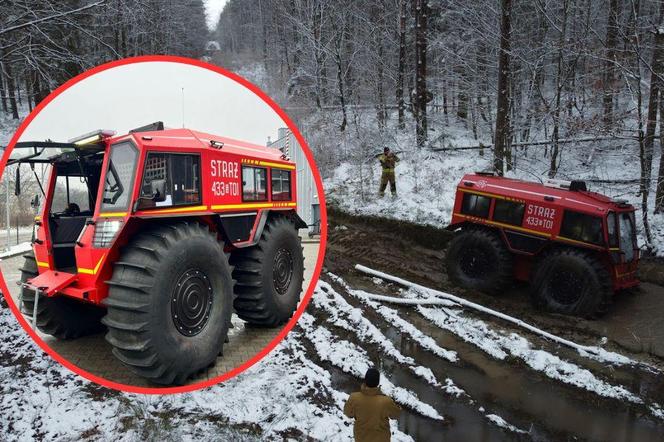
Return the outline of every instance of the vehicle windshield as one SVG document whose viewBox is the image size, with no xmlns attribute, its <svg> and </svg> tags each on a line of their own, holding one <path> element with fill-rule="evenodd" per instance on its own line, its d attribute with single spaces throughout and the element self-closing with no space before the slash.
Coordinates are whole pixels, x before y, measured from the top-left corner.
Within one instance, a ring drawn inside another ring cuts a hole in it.
<svg viewBox="0 0 664 442">
<path fill-rule="evenodd" d="M 23 162 L 36 162 L 49 163 L 50 158 L 56 157 L 66 151 L 71 150 L 71 149 L 48 147 L 21 147 L 23 148 L 16 147 L 11 153 L 8 160 L 10 163 Z"/>
<path fill-rule="evenodd" d="M 619 214 L 620 236 L 620 249 L 624 254 L 625 262 L 631 262 L 634 258 L 635 254 L 636 242 L 634 224 L 634 212 L 623 212 Z"/>
<path fill-rule="evenodd" d="M 128 208 L 133 188 L 133 183 L 137 161 L 138 151 L 128 140 L 111 146 L 110 151 L 110 157 L 104 181 L 104 190 L 101 210 L 105 212 L 125 210 Z"/>
</svg>

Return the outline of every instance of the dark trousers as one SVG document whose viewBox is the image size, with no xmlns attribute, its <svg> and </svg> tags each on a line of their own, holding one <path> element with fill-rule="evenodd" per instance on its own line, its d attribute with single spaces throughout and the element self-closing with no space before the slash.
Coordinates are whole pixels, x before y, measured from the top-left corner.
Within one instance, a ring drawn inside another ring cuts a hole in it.
<svg viewBox="0 0 664 442">
<path fill-rule="evenodd" d="M 385 190 L 387 185 L 389 181 L 390 186 L 390 190 L 392 195 L 396 195 L 396 187 L 395 174 L 394 170 L 383 170 L 382 172 L 379 192 L 380 196 L 384 196 Z"/>
</svg>

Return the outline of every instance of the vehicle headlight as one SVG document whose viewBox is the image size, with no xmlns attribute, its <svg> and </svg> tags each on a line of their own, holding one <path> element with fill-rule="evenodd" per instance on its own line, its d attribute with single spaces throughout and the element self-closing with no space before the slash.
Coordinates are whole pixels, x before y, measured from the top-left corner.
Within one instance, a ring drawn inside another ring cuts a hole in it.
<svg viewBox="0 0 664 442">
<path fill-rule="evenodd" d="M 120 220 L 112 220 L 108 221 L 103 221 L 96 223 L 93 241 L 93 247 L 100 248 L 105 248 L 110 245 L 121 228 L 123 222 Z"/>
</svg>

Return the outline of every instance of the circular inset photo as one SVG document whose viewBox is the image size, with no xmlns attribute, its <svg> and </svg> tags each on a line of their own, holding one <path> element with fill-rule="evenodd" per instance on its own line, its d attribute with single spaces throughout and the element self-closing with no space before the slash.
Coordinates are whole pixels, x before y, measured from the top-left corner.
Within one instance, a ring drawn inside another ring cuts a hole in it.
<svg viewBox="0 0 664 442">
<path fill-rule="evenodd" d="M 325 205 L 320 177 L 304 139 L 283 111 L 260 90 L 239 76 L 199 61 L 162 56 L 128 59 L 103 65 L 74 78 L 44 100 L 20 126 L 3 156 L 2 173 L 11 176 L 13 202 L 8 213 L 17 229 L 6 239 L 13 244 L 0 263 L 6 300 L 24 328 L 42 348 L 73 371 L 106 386 L 133 392 L 159 393 L 195 390 L 234 376 L 265 356 L 291 330 L 310 298 L 323 261 L 325 234 Z"/>
</svg>

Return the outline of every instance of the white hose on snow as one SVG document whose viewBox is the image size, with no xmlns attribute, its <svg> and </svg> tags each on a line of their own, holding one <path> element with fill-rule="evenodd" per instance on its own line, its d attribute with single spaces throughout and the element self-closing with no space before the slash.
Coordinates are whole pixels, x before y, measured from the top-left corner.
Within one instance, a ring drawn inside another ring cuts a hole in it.
<svg viewBox="0 0 664 442">
<path fill-rule="evenodd" d="M 464 299 L 451 294 L 432 289 L 358 264 L 354 268 L 359 271 L 403 286 L 430 293 L 436 297 L 441 299 L 407 299 L 376 295 L 364 295 L 368 298 L 386 302 L 401 304 L 424 305 L 440 305 L 452 302 L 504 320 L 523 328 L 533 333 L 572 348 L 590 353 L 598 356 L 600 348 L 582 345 L 552 334 L 529 324 L 519 319 L 470 301 Z"/>
</svg>

